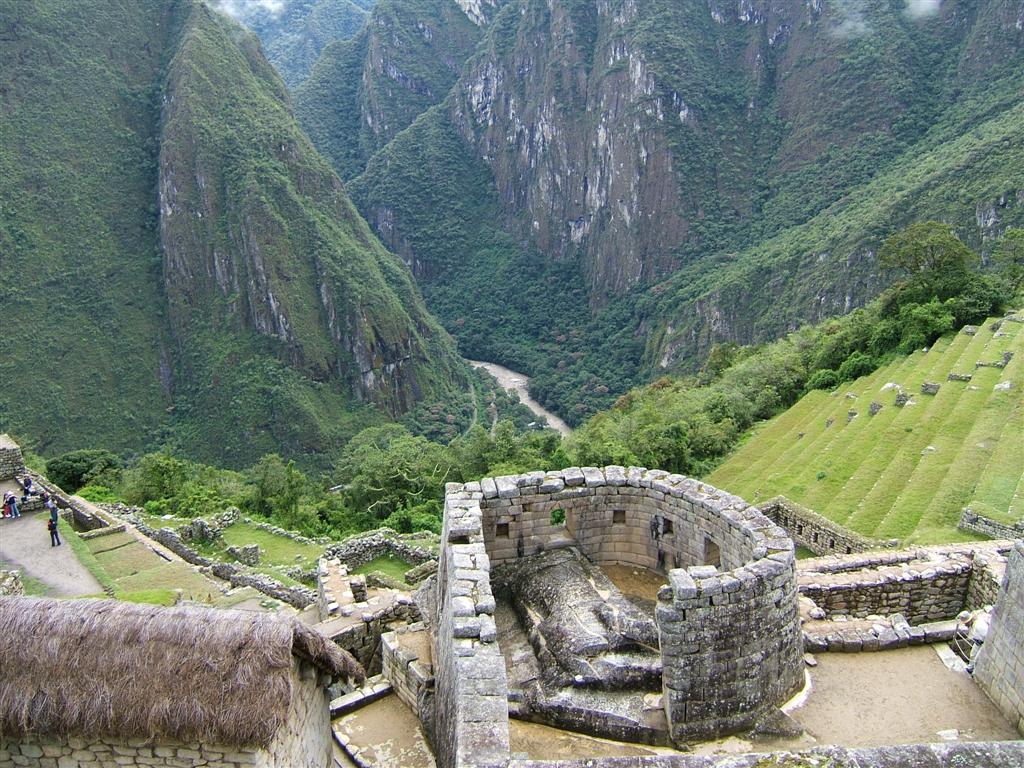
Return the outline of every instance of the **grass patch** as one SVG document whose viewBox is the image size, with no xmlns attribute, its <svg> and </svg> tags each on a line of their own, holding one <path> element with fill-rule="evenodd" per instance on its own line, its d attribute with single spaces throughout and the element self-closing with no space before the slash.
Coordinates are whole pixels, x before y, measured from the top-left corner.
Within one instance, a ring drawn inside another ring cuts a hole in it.
<svg viewBox="0 0 1024 768">
<path fill-rule="evenodd" d="M 58 521 L 58 529 L 61 540 L 70 546 L 76 558 L 96 580 L 104 590 L 115 589 L 114 581 L 90 549 L 88 542 L 80 538 L 77 533 L 66 520 L 61 517 Z"/>
<path fill-rule="evenodd" d="M 404 583 L 404 574 L 413 566 L 403 559 L 390 555 L 384 555 L 376 558 L 364 564 L 353 569 L 352 572 L 356 574 L 367 574 L 373 572 L 379 572 Z"/>
<path fill-rule="evenodd" d="M 994 335 L 987 321 L 975 336 L 960 334 L 938 341 L 928 353 L 915 352 L 829 394 L 813 392 L 784 413 L 754 431 L 749 440 L 707 478 L 709 482 L 756 502 L 780 493 L 863 535 L 932 544 L 971 540 L 977 538 L 956 528 L 962 508 L 969 505 L 977 512 L 1011 522 L 1021 519 L 1019 491 L 1024 450 L 1024 407 L 1017 389 L 1024 356 L 1024 335 L 1017 324 L 1003 323 L 1003 335 Z M 887 382 L 899 383 L 915 403 L 897 409 L 894 390 L 881 391 Z M 1015 355 L 1006 368 L 975 367 L 975 363 L 999 360 L 1005 351 Z M 919 387 L 926 381 L 941 383 L 936 395 L 923 395 Z M 971 373 L 971 382 L 947 381 L 948 373 Z M 1009 392 L 994 391 L 996 383 L 1009 380 L 1014 384 Z M 867 412 L 872 401 L 884 406 L 873 417 Z M 857 416 L 848 420 L 847 411 L 857 411 Z"/>
<path fill-rule="evenodd" d="M 174 589 L 161 588 L 156 589 L 144 590 L 132 592 L 126 592 L 118 593 L 117 598 L 123 601 L 137 603 L 142 603 L 166 606 L 172 606 L 176 604 L 178 598 L 178 594 Z"/>
<path fill-rule="evenodd" d="M 21 569 L 21 579 L 25 596 L 47 597 L 52 596 L 52 592 L 49 586 L 37 578 L 28 575 Z"/>
<path fill-rule="evenodd" d="M 244 522 L 238 522 L 223 530 L 223 538 L 226 546 L 243 546 L 257 543 L 261 550 L 261 563 L 271 565 L 293 566 L 298 565 L 304 568 L 310 568 L 314 566 L 323 553 L 324 547 L 317 545 L 310 545 L 271 533 Z"/>
</svg>

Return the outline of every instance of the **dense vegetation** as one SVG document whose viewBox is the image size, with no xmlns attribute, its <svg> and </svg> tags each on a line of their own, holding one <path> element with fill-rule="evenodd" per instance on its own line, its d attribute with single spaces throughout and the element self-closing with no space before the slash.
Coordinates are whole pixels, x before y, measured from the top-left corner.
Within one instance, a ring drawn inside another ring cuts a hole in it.
<svg viewBox="0 0 1024 768">
<path fill-rule="evenodd" d="M 904 277 L 875 301 L 842 317 L 804 328 L 768 345 L 745 347 L 729 344 L 715 346 L 698 375 L 676 379 L 665 378 L 623 396 L 612 409 L 595 417 L 573 435 L 567 450 L 578 462 L 586 464 L 640 464 L 693 475 L 707 474 L 729 452 L 750 426 L 791 406 L 809 390 L 832 388 L 870 373 L 890 360 L 931 344 L 939 337 L 968 323 L 978 322 L 1001 310 L 1012 295 L 1007 273 L 979 274 L 980 260 L 941 222 L 924 222 L 887 238 L 880 255 L 898 276 Z M 922 264 L 922 251 L 932 255 Z"/>
<path fill-rule="evenodd" d="M 117 498 L 144 505 L 151 515 L 203 516 L 232 505 L 286 527 L 320 535 L 338 536 L 383 524 L 401 531 L 438 530 L 445 482 L 570 465 L 636 464 L 696 475 L 706 474 L 733 450 L 741 436 L 756 422 L 777 415 L 809 392 L 834 389 L 926 346 L 966 323 L 977 322 L 1000 310 L 1012 294 L 1013 265 L 994 271 L 978 272 L 979 260 L 943 223 L 922 222 L 886 239 L 880 258 L 902 278 L 878 300 L 846 316 L 802 329 L 772 344 L 753 347 L 717 345 L 697 375 L 679 379 L 664 378 L 620 398 L 614 408 L 591 419 L 564 444 L 553 431 L 521 431 L 512 420 L 495 420 L 489 432 L 481 422 L 450 440 L 434 441 L 394 424 L 368 428 L 357 435 L 335 457 L 332 470 L 316 481 L 276 455 L 268 455 L 245 472 L 230 472 L 183 461 L 165 454 L 148 454 L 123 474 L 109 453 L 81 450 L 49 461 L 48 472 L 75 485 L 89 483 L 82 493 L 102 501 Z M 510 410 L 508 401 L 491 400 L 490 414 L 514 413 L 522 423 L 528 417 L 520 410 Z"/>
<path fill-rule="evenodd" d="M 1024 224 L 1021 79 L 1024 74 L 1024 39 L 1008 10 L 997 2 L 979 2 L 970 10 L 949 2 L 935 15 L 911 16 L 901 3 L 866 3 L 852 21 L 844 4 L 782 5 L 779 18 L 755 9 L 741 19 L 725 8 L 715 17 L 703 2 L 644 2 L 617 27 L 586 3 L 517 1 L 504 4 L 448 95 L 377 152 L 351 184 L 354 201 L 389 246 L 413 266 L 429 305 L 468 354 L 528 372 L 536 398 L 575 425 L 610 405 L 624 390 L 665 373 L 691 373 L 717 342 L 759 343 L 864 304 L 887 287 L 875 258 L 884 235 L 917 220 L 941 219 L 986 257 L 1006 227 Z M 344 149 L 343 174 L 352 176 L 366 152 L 352 153 L 371 113 L 353 109 L 351 87 L 369 70 L 354 56 L 330 77 L 307 82 L 304 97 L 347 120 L 327 138 L 312 127 L 316 144 Z M 654 176 L 679 195 L 674 209 L 633 210 L 634 224 L 600 229 L 637 185 Z M 587 186 L 615 172 L 600 147 L 626 145 L 639 127 L 644 145 L 613 159 L 625 168 L 618 192 L 593 210 L 585 202 Z M 593 277 L 650 259 L 661 265 L 634 286 L 615 288 Z M 620 268 L 595 261 L 602 241 L 621 244 Z M 595 244 L 565 233 L 589 220 Z M 611 105 L 635 97 L 617 124 Z M 645 70 L 653 85 L 635 96 Z M 537 294 L 551 299 L 538 312 Z"/>
<path fill-rule="evenodd" d="M 445 420 L 453 412 L 433 408 L 468 396 L 469 377 L 447 334 L 427 312 L 407 269 L 379 243 L 349 201 L 330 165 L 317 154 L 291 115 L 287 91 L 250 34 L 197 0 L 43 2 L 15 3 L 11 22 L 18 33 L 4 49 L 5 114 L 0 152 L 0 239 L 6 288 L 0 344 L 0 423 L 48 456 L 87 445 L 136 454 L 164 445 L 185 456 L 241 467 L 274 450 L 313 467 L 360 429 L 417 411 L 416 422 L 434 435 L 453 427 L 431 424 L 432 415 Z M 461 401 L 457 427 L 465 428 L 472 407 Z"/>
<path fill-rule="evenodd" d="M 364 27 L 373 4 L 372 0 L 289 0 L 279 4 L 260 2 L 256 0 L 213 0 L 212 5 L 252 29 L 260 38 L 268 59 L 276 68 L 289 88 L 296 88 L 308 75 L 324 48 L 332 42 L 351 38 Z"/>
</svg>

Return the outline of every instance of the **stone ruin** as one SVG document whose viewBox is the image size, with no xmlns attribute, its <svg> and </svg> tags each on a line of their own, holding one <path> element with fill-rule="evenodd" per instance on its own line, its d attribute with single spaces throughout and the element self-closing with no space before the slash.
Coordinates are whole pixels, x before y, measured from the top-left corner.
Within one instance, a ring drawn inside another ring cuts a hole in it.
<svg viewBox="0 0 1024 768">
<path fill-rule="evenodd" d="M 435 634 L 437 718 L 458 716 L 448 703 L 463 664 L 473 671 L 473 659 L 482 653 L 493 676 L 473 684 L 484 698 L 514 703 L 517 717 L 619 739 L 669 746 L 746 730 L 778 715 L 778 708 L 804 684 L 793 543 L 781 528 L 739 498 L 685 477 L 657 470 L 611 467 L 532 473 L 449 486 L 446 498 L 444 543 L 437 581 Z M 655 600 L 645 601 L 622 592 L 601 569 L 613 564 L 666 575 Z M 513 612 L 521 636 L 494 629 L 511 625 L 500 617 L 503 609 Z M 455 658 L 446 659 L 452 638 Z"/>
</svg>

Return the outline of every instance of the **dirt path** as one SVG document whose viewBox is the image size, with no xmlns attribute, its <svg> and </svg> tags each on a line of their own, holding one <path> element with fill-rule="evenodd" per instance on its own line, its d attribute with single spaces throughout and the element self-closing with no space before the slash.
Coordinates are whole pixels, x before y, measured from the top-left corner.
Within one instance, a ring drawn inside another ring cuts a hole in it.
<svg viewBox="0 0 1024 768">
<path fill-rule="evenodd" d="M 496 364 L 466 359 L 474 367 L 482 368 L 496 378 L 502 387 L 517 394 L 521 402 L 537 415 L 546 419 L 549 426 L 556 430 L 564 436 L 568 436 L 571 432 L 571 428 L 559 417 L 546 409 L 530 396 L 528 390 L 529 378 L 525 375 Z"/>
<path fill-rule="evenodd" d="M 47 528 L 48 514 L 34 513 L 14 520 L 8 519 L 0 520 L 0 568 L 21 570 L 25 574 L 45 584 L 53 596 L 66 597 L 103 593 L 102 587 L 77 559 L 70 545 L 65 542 L 61 547 L 51 547 Z"/>
</svg>

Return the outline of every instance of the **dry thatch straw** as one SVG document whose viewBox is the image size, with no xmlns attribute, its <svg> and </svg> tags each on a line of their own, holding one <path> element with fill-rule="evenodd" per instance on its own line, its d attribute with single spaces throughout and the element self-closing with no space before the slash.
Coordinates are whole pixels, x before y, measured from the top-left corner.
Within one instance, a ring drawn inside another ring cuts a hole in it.
<svg viewBox="0 0 1024 768">
<path fill-rule="evenodd" d="M 359 663 L 318 632 L 296 621 L 261 613 L 194 607 L 167 608 L 105 600 L 63 600 L 0 597 L 0 739 L 32 733 L 65 736 L 143 738 L 240 746 L 266 747 L 285 721 L 291 699 L 291 670 L 293 655 L 333 677 L 365 678 Z"/>
</svg>

